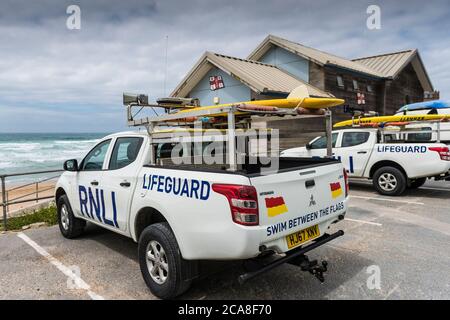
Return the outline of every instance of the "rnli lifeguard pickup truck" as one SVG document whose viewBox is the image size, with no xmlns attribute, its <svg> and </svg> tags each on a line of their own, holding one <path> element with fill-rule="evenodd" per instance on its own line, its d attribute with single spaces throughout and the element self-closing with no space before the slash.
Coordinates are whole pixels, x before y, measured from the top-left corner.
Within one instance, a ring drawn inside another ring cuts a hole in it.
<svg viewBox="0 0 450 320">
<path fill-rule="evenodd" d="M 401 195 L 408 188 L 417 188 L 423 185 L 427 178 L 434 178 L 438 181 L 450 177 L 450 154 L 448 146 L 444 143 L 426 142 L 421 137 L 429 132 L 422 131 L 414 133 L 410 130 L 403 133 L 393 130 L 381 130 L 377 128 L 353 128 L 333 131 L 332 140 L 333 156 L 342 161 L 348 172 L 350 178 L 359 178 L 372 179 L 374 188 L 381 194 L 391 196 Z M 321 157 L 325 155 L 326 137 L 317 137 L 304 147 L 288 149 L 281 152 L 281 157 Z"/>
<path fill-rule="evenodd" d="M 87 221 L 130 238 L 137 242 L 140 267 L 144 280 L 153 294 L 161 298 L 171 298 L 182 294 L 199 275 L 198 260 L 240 260 L 255 259 L 248 266 L 266 259 L 258 268 L 247 271 L 237 279 L 242 283 L 285 262 L 299 266 L 299 270 L 308 271 L 322 281 L 328 263 L 308 260 L 306 253 L 344 234 L 342 230 L 328 234 L 330 226 L 344 218 L 347 208 L 348 185 L 346 173 L 340 161 L 332 158 L 298 158 L 280 159 L 277 168 L 263 172 L 262 168 L 268 164 L 255 164 L 248 161 L 236 166 L 235 154 L 228 152 L 231 164 L 226 166 L 218 166 L 207 164 L 171 164 L 168 155 L 174 147 L 174 141 L 157 137 L 152 124 L 175 119 L 177 115 L 165 114 L 146 121 L 148 131 L 115 133 L 100 140 L 81 161 L 69 160 L 64 163 L 65 171 L 56 185 L 56 199 L 60 231 L 65 238 L 73 238 L 81 236 Z M 220 110 L 228 113 L 229 126 L 224 140 L 234 141 L 235 128 L 239 121 L 234 122 L 235 107 L 231 106 Z M 129 117 L 129 123 L 139 125 L 136 121 Z"/>
</svg>

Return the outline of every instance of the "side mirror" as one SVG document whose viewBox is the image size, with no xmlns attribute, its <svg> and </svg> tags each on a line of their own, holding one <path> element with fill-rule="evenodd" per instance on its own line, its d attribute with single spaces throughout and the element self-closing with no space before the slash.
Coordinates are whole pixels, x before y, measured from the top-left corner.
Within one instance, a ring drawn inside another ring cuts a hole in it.
<svg viewBox="0 0 450 320">
<path fill-rule="evenodd" d="M 312 149 L 312 145 L 309 143 L 307 143 L 305 147 L 307 150 L 311 150 Z"/>
<path fill-rule="evenodd" d="M 73 159 L 65 161 L 63 167 L 65 171 L 72 171 L 74 172 L 79 170 L 78 165 L 78 163 L 76 159 Z"/>
</svg>

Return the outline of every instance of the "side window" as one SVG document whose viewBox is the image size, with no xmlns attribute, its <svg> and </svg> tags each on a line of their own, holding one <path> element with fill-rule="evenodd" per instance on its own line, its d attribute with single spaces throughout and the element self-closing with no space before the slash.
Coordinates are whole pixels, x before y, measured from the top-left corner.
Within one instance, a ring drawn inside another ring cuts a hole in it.
<svg viewBox="0 0 450 320">
<path fill-rule="evenodd" d="M 81 170 L 84 171 L 89 171 L 102 170 L 103 165 L 108 148 L 110 144 L 111 140 L 107 140 L 102 142 L 93 148 L 84 159 L 82 163 L 82 166 Z"/>
<path fill-rule="evenodd" d="M 157 146 L 156 157 L 158 159 L 166 159 L 171 157 L 172 150 L 175 146 L 177 144 L 173 143 L 163 143 L 165 144 L 160 144 Z"/>
<path fill-rule="evenodd" d="M 342 147 L 350 147 L 359 145 L 364 143 L 368 141 L 370 134 L 369 132 L 346 132 L 343 134 L 342 143 Z"/>
<path fill-rule="evenodd" d="M 422 127 L 424 128 L 416 129 L 418 131 L 425 131 L 422 133 L 409 133 L 407 136 L 407 141 L 419 142 L 423 142 L 430 141 L 432 138 L 432 128 L 430 127 Z"/>
<path fill-rule="evenodd" d="M 119 169 L 125 167 L 134 162 L 138 154 L 140 149 L 143 142 L 143 138 L 137 137 L 125 137 L 121 138 L 117 138 L 112 152 L 111 159 L 109 165 L 109 170 Z"/>
<path fill-rule="evenodd" d="M 324 136 L 314 141 L 314 142 L 310 144 L 312 150 L 313 149 L 323 149 L 327 148 L 327 140 L 325 136 Z M 338 135 L 338 133 L 333 133 L 332 136 L 332 145 L 333 149 L 335 147 Z"/>
</svg>

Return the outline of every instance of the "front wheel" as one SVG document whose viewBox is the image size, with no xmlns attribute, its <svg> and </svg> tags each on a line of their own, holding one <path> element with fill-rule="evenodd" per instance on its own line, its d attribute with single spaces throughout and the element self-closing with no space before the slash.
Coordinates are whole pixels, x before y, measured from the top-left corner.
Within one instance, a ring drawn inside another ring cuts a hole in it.
<svg viewBox="0 0 450 320">
<path fill-rule="evenodd" d="M 82 234 L 84 230 L 85 224 L 86 226 L 86 221 L 75 217 L 71 208 L 70 203 L 66 195 L 62 195 L 64 196 L 59 197 L 57 201 L 57 211 L 59 227 L 62 235 L 66 238 L 70 239 L 75 238 Z"/>
<path fill-rule="evenodd" d="M 394 167 L 383 167 L 376 170 L 373 177 L 373 184 L 378 193 L 389 196 L 398 196 L 402 194 L 405 190 L 407 186 L 407 181 L 405 176 L 403 172 L 398 169 Z"/>
<path fill-rule="evenodd" d="M 189 289 L 192 280 L 185 280 L 183 275 L 188 274 L 190 266 L 194 263 L 182 258 L 180 250 L 174 235 L 168 223 L 156 223 L 144 229 L 139 239 L 138 252 L 140 267 L 144 280 L 152 293 L 158 297 L 164 299 L 170 299 L 182 294 Z"/>
</svg>

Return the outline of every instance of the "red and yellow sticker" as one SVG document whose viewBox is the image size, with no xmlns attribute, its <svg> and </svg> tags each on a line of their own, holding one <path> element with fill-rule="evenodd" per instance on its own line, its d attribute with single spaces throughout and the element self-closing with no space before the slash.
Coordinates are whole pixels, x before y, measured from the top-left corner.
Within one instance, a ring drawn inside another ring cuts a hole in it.
<svg viewBox="0 0 450 320">
<path fill-rule="evenodd" d="M 340 182 L 335 182 L 337 183 L 330 183 L 330 187 L 332 196 L 333 199 L 338 197 L 342 195 L 342 190 Z"/>
<path fill-rule="evenodd" d="M 287 207 L 282 196 L 278 197 L 275 197 L 265 198 L 266 207 L 267 207 L 269 217 L 273 217 L 284 213 L 288 211 Z"/>
</svg>

